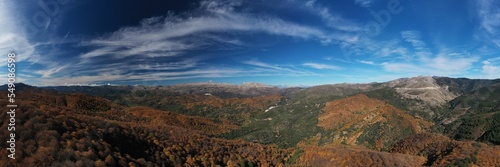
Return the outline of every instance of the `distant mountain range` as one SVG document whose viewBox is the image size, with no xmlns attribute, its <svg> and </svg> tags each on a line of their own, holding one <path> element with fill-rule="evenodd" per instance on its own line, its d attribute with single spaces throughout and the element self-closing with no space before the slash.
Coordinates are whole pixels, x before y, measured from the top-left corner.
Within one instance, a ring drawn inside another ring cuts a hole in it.
<svg viewBox="0 0 500 167">
<path fill-rule="evenodd" d="M 16 160 L 7 160 L 6 151 L 0 152 L 2 166 L 18 163 L 30 166 L 189 166 L 389 166 L 500 166 L 500 84 L 500 79 L 492 80 L 421 76 L 412 78 L 404 78 L 382 83 L 320 85 L 306 88 L 296 87 L 283 88 L 254 83 L 238 85 L 211 83 L 198 83 L 163 86 L 63 86 L 38 88 L 22 84 L 16 84 L 19 104 L 18 146 L 19 154 Z M 0 105 L 7 105 L 6 86 L 0 86 Z M 1 134 L 0 140 L 7 141 L 7 134 Z M 9 120 L 4 113 L 2 120 Z"/>
</svg>

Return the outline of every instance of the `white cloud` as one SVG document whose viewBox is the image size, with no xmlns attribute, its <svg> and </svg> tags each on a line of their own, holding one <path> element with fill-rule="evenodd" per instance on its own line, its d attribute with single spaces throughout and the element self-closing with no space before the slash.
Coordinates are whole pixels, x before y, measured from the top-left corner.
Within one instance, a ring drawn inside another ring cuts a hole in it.
<svg viewBox="0 0 500 167">
<path fill-rule="evenodd" d="M 476 7 L 477 15 L 479 19 L 480 23 L 480 29 L 476 32 L 475 37 L 480 40 L 486 43 L 494 45 L 492 47 L 500 48 L 500 11 L 500 1 L 492 0 L 481 0 L 476 2 Z"/>
<path fill-rule="evenodd" d="M 24 61 L 32 61 L 31 58 L 35 52 L 35 48 L 33 44 L 28 40 L 21 27 L 25 27 L 19 23 L 19 19 L 14 15 L 16 8 L 10 3 L 14 3 L 11 1 L 0 1 L 0 23 L 2 23 L 2 26 L 0 26 L 0 57 L 5 57 L 9 53 L 16 53 L 16 59 L 15 57 L 17 63 Z M 7 64 L 7 58 L 0 58 L 0 64 L 5 65 Z M 7 80 L 3 77 L 1 77 L 0 84 L 6 84 Z M 5 76 L 7 71 L 0 71 L 0 75 Z M 18 81 L 27 81 L 23 78 L 18 78 Z"/>
<path fill-rule="evenodd" d="M 500 58 L 492 58 L 494 59 L 489 59 L 485 61 L 482 62 L 482 73 L 484 78 L 493 79 L 495 79 L 500 78 Z"/>
<path fill-rule="evenodd" d="M 249 35 L 257 33 L 309 40 L 314 40 L 323 44 L 341 41 L 355 41 L 357 37 L 347 34 L 334 32 L 294 23 L 269 15 L 247 13 L 247 10 L 241 10 L 242 1 L 225 1 L 204 0 L 196 10 L 186 13 L 148 18 L 141 21 L 140 25 L 124 27 L 115 32 L 93 39 L 85 41 L 79 43 L 78 47 L 93 48 L 77 57 L 79 61 L 62 66 L 56 63 L 46 63 L 46 69 L 32 72 L 32 74 L 40 77 L 40 83 L 47 84 L 80 83 L 140 80 L 166 80 L 211 77 L 269 76 L 275 75 L 304 76 L 319 75 L 312 72 L 289 65 L 273 65 L 254 60 L 245 62 L 249 67 L 228 68 L 219 70 L 202 61 L 212 58 L 206 56 L 202 59 L 197 59 L 192 55 L 187 55 L 193 51 L 211 49 L 217 50 L 238 48 L 244 46 L 245 42 L 229 34 L 236 33 Z M 328 21 L 344 21 L 340 17 L 331 14 L 327 8 L 315 5 L 322 8 L 320 16 Z M 346 25 L 345 30 L 351 31 L 356 29 Z M 150 62 L 151 58 L 158 59 L 158 63 Z M 324 68 L 332 68 L 335 66 L 325 66 Z M 59 80 L 50 80 L 57 77 Z M 171 63 L 159 63 L 167 61 Z"/>
<path fill-rule="evenodd" d="M 331 65 L 316 63 L 305 63 L 301 65 L 306 66 L 312 68 L 323 70 L 339 70 L 343 68 Z"/>
<path fill-rule="evenodd" d="M 489 62 L 484 60 L 482 68 L 482 72 L 485 76 L 487 78 L 492 79 L 496 78 L 500 78 L 500 67 L 498 66 L 493 65 Z"/>
<path fill-rule="evenodd" d="M 39 83 L 46 85 L 59 85 L 67 83 L 67 84 L 88 83 L 108 82 L 131 81 L 159 81 L 170 80 L 189 79 L 196 78 L 219 77 L 227 77 L 234 76 L 243 72 L 242 70 L 238 69 L 227 69 L 219 68 L 217 69 L 189 70 L 185 71 L 171 72 L 162 72 L 150 73 L 142 75 L 130 74 L 121 74 L 114 72 L 104 72 L 97 75 L 85 75 L 77 76 L 61 77 L 56 80 L 50 79 L 42 79 Z"/>
<path fill-rule="evenodd" d="M 374 65 L 376 64 L 372 61 L 369 61 L 361 60 L 357 62 L 370 65 Z"/>
<path fill-rule="evenodd" d="M 234 8 L 242 5 L 242 0 L 205 0 L 200 2 L 200 8 L 213 12 L 218 13 L 222 13 L 222 14 L 234 11 Z"/>
<path fill-rule="evenodd" d="M 387 62 L 380 64 L 383 66 L 384 70 L 391 72 L 404 73 L 417 73 L 421 72 L 424 73 L 428 73 L 428 70 L 417 66 L 413 64 L 403 63 L 398 63 Z"/>
<path fill-rule="evenodd" d="M 323 30 L 286 21 L 273 16 L 258 14 L 252 14 L 236 10 L 242 5 L 242 1 L 219 1 L 205 0 L 200 3 L 200 7 L 190 14 L 173 15 L 144 19 L 139 26 L 126 27 L 106 36 L 80 43 L 80 46 L 89 46 L 95 48 L 79 56 L 83 61 L 79 64 L 79 68 L 87 64 L 91 64 L 95 61 L 105 59 L 109 61 L 119 60 L 123 63 L 127 63 L 127 57 L 142 58 L 168 58 L 169 62 L 175 63 L 181 59 L 188 58 L 193 56 L 183 56 L 192 51 L 214 47 L 222 43 L 224 48 L 230 45 L 236 48 L 243 46 L 245 42 L 225 34 L 229 32 L 245 33 L 249 34 L 258 33 L 317 41 L 323 43 L 331 43 L 337 41 L 348 41 L 357 40 L 350 35 L 328 32 Z M 192 71 L 198 69 L 204 70 L 210 67 L 201 67 L 198 59 L 186 64 L 181 62 L 179 66 L 169 64 L 164 66 L 148 64 L 143 64 L 139 66 L 127 65 L 128 70 L 116 65 L 80 71 L 72 71 L 82 76 L 88 77 L 76 77 L 75 82 L 84 80 L 97 81 L 100 77 L 93 77 L 89 74 L 112 70 L 116 73 L 103 78 L 125 77 L 121 79 L 130 79 L 129 75 L 135 74 L 138 70 L 150 70 L 155 78 L 154 80 L 160 80 L 169 73 L 175 74 L 174 70 Z M 241 62 L 251 66 L 243 71 L 232 73 L 211 70 L 215 73 L 203 75 L 216 77 L 241 76 L 286 75 L 296 76 L 313 75 L 317 74 L 289 65 L 272 65 L 255 60 Z M 193 75 L 186 73 L 180 73 L 183 75 L 169 76 L 167 80 L 173 78 L 189 78 L 202 77 L 202 75 Z M 328 9 L 323 10 L 322 16 L 328 16 Z M 39 73 L 44 76 L 52 75 L 52 72 Z M 221 72 L 219 76 L 216 72 Z"/>
<path fill-rule="evenodd" d="M 478 14 L 482 22 L 481 23 L 481 27 L 485 29 L 488 33 L 493 34 L 497 34 L 499 29 L 500 29 L 500 7 L 499 9 L 500 4 L 498 1 L 494 0 L 481 0 L 479 1 L 475 1 L 477 2 L 477 6 Z"/>
<path fill-rule="evenodd" d="M 38 70 L 33 72 L 36 74 L 42 75 L 41 76 L 41 78 L 50 78 L 52 74 L 57 73 L 62 70 L 64 70 L 67 66 L 68 65 L 64 65 L 62 66 L 53 68 L 46 70 Z"/>
<path fill-rule="evenodd" d="M 337 30 L 349 32 L 359 32 L 364 30 L 362 25 L 359 24 L 353 21 L 346 19 L 340 15 L 338 14 L 332 13 L 328 8 L 316 3 L 316 0 L 310 0 L 306 2 L 306 7 L 307 7 L 314 11 L 315 14 L 321 17 L 323 21 L 328 27 L 333 28 Z"/>
<path fill-rule="evenodd" d="M 157 17 L 146 19 L 139 26 L 123 28 L 109 36 L 81 43 L 81 45 L 90 46 L 96 46 L 97 48 L 80 56 L 83 58 L 89 58 L 101 56 L 119 55 L 119 57 L 125 57 L 139 55 L 151 57 L 166 56 L 175 56 L 187 51 L 198 49 L 203 47 L 212 46 L 213 41 L 238 45 L 243 44 L 237 39 L 230 39 L 223 37 L 222 33 L 231 32 L 231 31 L 252 33 L 257 32 L 275 35 L 306 39 L 316 39 L 322 42 L 326 41 L 347 40 L 352 37 L 327 33 L 321 30 L 315 28 L 292 23 L 272 16 L 256 15 L 234 11 L 232 5 L 236 5 L 240 3 L 218 4 L 221 2 L 213 1 L 203 1 L 201 7 L 200 13 L 205 13 L 202 15 L 195 15 L 185 18 L 175 16 Z"/>
<path fill-rule="evenodd" d="M 371 7 L 371 6 L 373 2 L 373 0 L 355 0 L 355 3 L 363 7 L 367 8 Z"/>
<path fill-rule="evenodd" d="M 408 55 L 408 49 L 403 47 L 398 47 L 388 46 L 383 48 L 379 51 L 379 55 L 384 57 L 393 55 L 402 56 Z"/>
<path fill-rule="evenodd" d="M 242 63 L 249 65 L 261 67 L 272 69 L 279 70 L 288 71 L 292 71 L 292 70 L 275 65 L 268 64 L 263 62 L 261 62 L 257 60 L 250 60 L 248 61 L 243 61 Z"/>
<path fill-rule="evenodd" d="M 432 53 L 429 48 L 428 48 L 426 43 L 422 40 L 421 33 L 417 31 L 402 31 L 401 34 L 403 39 L 408 42 L 412 45 L 416 55 L 417 55 L 424 58 L 432 55 Z"/>
<path fill-rule="evenodd" d="M 226 77 L 280 75 L 291 75 L 296 76 L 317 75 L 311 72 L 291 66 L 273 65 L 257 61 L 247 61 L 242 63 L 253 66 L 243 71 L 239 68 L 231 68 L 227 70 L 209 70 L 212 68 L 187 53 L 198 50 L 212 49 L 216 50 L 242 47 L 245 43 L 227 33 L 262 33 L 271 35 L 282 36 L 307 40 L 316 40 L 322 43 L 326 41 L 350 40 L 350 36 L 339 34 L 331 33 L 312 27 L 297 24 L 283 20 L 273 16 L 252 14 L 235 10 L 243 3 L 239 1 L 215 1 L 207 0 L 201 2 L 199 8 L 189 13 L 144 19 L 140 25 L 122 28 L 116 32 L 94 39 L 82 42 L 78 45 L 95 48 L 85 53 L 79 55 L 80 63 L 72 65 L 72 69 L 60 70 L 54 67 L 46 71 L 36 71 L 41 77 L 58 76 L 65 82 L 93 82 L 115 80 L 129 80 L 133 78 L 139 80 L 163 80 L 211 77 Z M 146 61 L 137 61 L 141 59 L 147 60 L 152 58 L 166 60 L 172 63 L 164 64 L 156 64 Z M 102 63 L 103 60 L 118 62 L 101 67 L 97 62 Z M 151 74 L 145 76 L 141 75 L 140 71 L 147 71 Z M 63 73 L 70 74 L 76 77 L 64 77 Z M 102 75 L 103 72 L 113 72 L 112 74 Z M 212 59 L 208 56 L 204 56 L 203 60 Z M 195 70 L 208 71 L 212 73 L 199 72 Z M 87 68 L 94 65 L 99 68 Z M 179 74 L 178 71 L 186 71 Z"/>
<path fill-rule="evenodd" d="M 65 66 L 60 68 L 53 68 L 47 71 L 36 71 L 37 74 L 42 76 L 39 80 L 40 84 L 48 85 L 75 84 L 80 83 L 117 82 L 126 81 L 141 82 L 178 80 L 200 78 L 216 78 L 233 77 L 256 76 L 274 76 L 278 75 L 297 76 L 319 76 L 317 74 L 291 66 L 281 65 L 274 65 L 255 60 L 241 62 L 251 66 L 247 67 L 221 67 L 199 66 L 197 60 L 187 60 L 184 61 L 165 63 L 160 62 L 151 64 L 143 63 L 139 63 L 131 65 L 124 65 L 120 63 L 114 63 L 108 64 L 99 68 L 90 69 L 81 71 L 81 69 L 86 67 L 86 64 L 78 64 L 69 66 Z M 54 77 L 56 73 L 63 70 L 67 73 L 73 74 L 69 76 L 63 75 L 57 75 L 58 80 L 50 79 L 50 77 Z"/>
<path fill-rule="evenodd" d="M 276 75 L 280 75 L 299 76 L 305 76 L 318 75 L 316 74 L 305 70 L 294 68 L 296 67 L 291 66 L 287 67 L 283 65 L 274 65 L 266 63 L 256 60 L 251 60 L 247 61 L 244 61 L 241 63 L 253 66 L 252 71 L 256 73 L 254 74 L 260 75 L 264 74 L 265 75 L 269 74 Z"/>
<path fill-rule="evenodd" d="M 473 56 L 471 57 L 462 57 L 456 56 L 452 57 L 444 55 L 438 55 L 437 57 L 430 59 L 423 60 L 422 64 L 423 63 L 426 64 L 433 69 L 441 71 L 446 73 L 455 74 L 463 72 L 471 68 L 473 64 L 474 63 L 478 61 L 478 57 Z"/>
<path fill-rule="evenodd" d="M 474 56 L 466 55 L 470 57 L 465 57 L 465 55 L 447 54 L 441 54 L 437 56 L 432 58 L 425 58 L 417 61 L 413 63 L 398 63 L 390 62 L 382 63 L 382 66 L 386 71 L 400 73 L 406 73 L 414 75 L 420 75 L 443 76 L 458 75 L 467 73 L 479 59 L 478 57 Z"/>
<path fill-rule="evenodd" d="M 29 42 L 23 31 L 20 27 L 24 27 L 20 23 L 18 18 L 13 15 L 15 7 L 11 4 L 11 1 L 0 1 L 0 23 L 2 23 L 2 26 L 0 26 L 0 55 L 5 55 L 8 53 L 13 52 L 17 54 L 16 60 L 19 61 L 29 60 L 30 56 L 35 52 L 34 45 Z M 0 59 L 0 63 L 4 64 L 6 61 L 6 59 Z"/>
</svg>

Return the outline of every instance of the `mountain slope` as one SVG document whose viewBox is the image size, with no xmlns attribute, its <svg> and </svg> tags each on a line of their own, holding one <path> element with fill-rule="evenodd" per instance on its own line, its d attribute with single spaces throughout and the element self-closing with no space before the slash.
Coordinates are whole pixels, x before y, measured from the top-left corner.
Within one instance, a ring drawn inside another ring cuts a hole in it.
<svg viewBox="0 0 500 167">
<path fill-rule="evenodd" d="M 406 154 L 394 153 L 380 152 L 367 149 L 362 147 L 356 146 L 337 146 L 335 147 L 308 147 L 304 148 L 303 154 L 298 161 L 298 166 L 348 166 L 356 167 L 377 166 L 382 166 L 386 167 L 391 166 L 420 166 L 425 163 L 426 159 L 421 156 L 410 155 Z"/>
<path fill-rule="evenodd" d="M 294 147 L 300 142 L 307 138 L 313 137 L 319 133 L 324 133 L 323 129 L 317 126 L 318 119 L 317 118 L 323 108 L 328 101 L 341 98 L 364 91 L 375 89 L 373 85 L 367 84 L 357 84 L 353 85 L 345 84 L 335 84 L 333 85 L 324 85 L 308 88 L 298 89 L 294 88 L 285 90 L 280 101 L 277 105 L 272 106 L 264 112 L 259 113 L 248 119 L 240 128 L 222 136 L 229 139 L 242 139 L 255 142 L 270 144 L 277 144 L 278 146 L 287 148 Z"/>
<path fill-rule="evenodd" d="M 345 143 L 351 145 L 362 145 L 379 150 L 393 144 L 404 136 L 422 132 L 429 128 L 432 124 L 423 120 L 414 118 L 410 115 L 402 111 L 379 100 L 372 99 L 363 94 L 359 94 L 346 98 L 332 101 L 327 103 L 322 114 L 318 116 L 319 121 L 317 125 L 327 130 L 333 131 L 329 134 L 335 135 L 331 140 L 335 143 Z"/>
<path fill-rule="evenodd" d="M 469 141 L 480 141 L 498 144 L 500 141 L 500 130 L 498 122 L 500 122 L 500 80 L 487 80 L 459 78 L 435 77 L 436 83 L 443 87 L 447 87 L 452 93 L 460 95 L 446 103 L 445 108 L 440 110 L 434 120 L 436 123 L 435 129 L 439 132 L 443 133 L 454 139 Z"/>
<path fill-rule="evenodd" d="M 118 105 L 98 97 L 78 94 L 65 94 L 33 88 L 28 90 L 19 91 L 18 104 L 16 115 L 16 160 L 7 158 L 7 149 L 0 150 L 0 166 L 183 166 L 201 166 L 238 164 L 260 166 L 275 166 L 285 163 L 290 150 L 281 149 L 271 146 L 237 140 L 227 140 L 210 137 L 216 134 L 223 133 L 238 127 L 223 120 L 219 122 L 208 118 L 195 117 L 154 110 L 146 107 L 135 107 L 129 108 Z M 6 91 L 0 91 L 0 105 L 6 106 Z M 0 140 L 7 141 L 9 136 L 8 131 L 0 131 Z M 9 120 L 7 114 L 1 114 L 0 120 Z M 7 122 L 2 121 L 1 129 L 7 129 Z M 107 108 L 102 108 L 103 104 L 111 106 Z"/>
<path fill-rule="evenodd" d="M 390 152 L 407 154 L 412 155 L 425 156 L 427 160 L 424 165 L 429 166 L 468 166 L 471 164 L 475 164 L 481 166 L 499 166 L 500 164 L 500 147 L 498 146 L 489 146 L 485 144 L 473 142 L 466 142 L 456 141 L 444 136 L 436 134 L 424 133 L 407 137 L 393 146 Z"/>
</svg>

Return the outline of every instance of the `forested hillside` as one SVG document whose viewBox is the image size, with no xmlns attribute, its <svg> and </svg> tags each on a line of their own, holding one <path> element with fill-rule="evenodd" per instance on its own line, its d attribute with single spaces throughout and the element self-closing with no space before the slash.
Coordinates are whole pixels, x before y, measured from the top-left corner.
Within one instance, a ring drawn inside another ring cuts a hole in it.
<svg viewBox="0 0 500 167">
<path fill-rule="evenodd" d="M 292 150 L 288 149 L 282 149 L 271 146 L 238 140 L 228 140 L 211 137 L 240 127 L 225 120 L 214 121 L 208 118 L 186 116 L 166 111 L 160 111 L 145 107 L 126 107 L 115 104 L 105 99 L 93 96 L 78 94 L 66 94 L 41 90 L 37 88 L 28 87 L 18 92 L 20 96 L 17 98 L 19 107 L 16 116 L 16 134 L 20 137 L 16 138 L 16 160 L 8 158 L 6 149 L 1 150 L 0 166 L 186 166 L 209 166 L 216 165 L 229 166 L 233 165 L 248 166 L 277 166 L 285 163 Z M 8 131 L 1 131 L 0 140 L 7 141 L 9 136 Z M 3 106 L 7 105 L 7 100 L 3 98 L 0 103 Z M 1 129 L 7 129 L 7 124 L 3 121 Z M 1 121 L 7 120 L 7 114 L 3 114 Z M 6 92 L 1 91 L 1 97 L 6 97 Z"/>
</svg>

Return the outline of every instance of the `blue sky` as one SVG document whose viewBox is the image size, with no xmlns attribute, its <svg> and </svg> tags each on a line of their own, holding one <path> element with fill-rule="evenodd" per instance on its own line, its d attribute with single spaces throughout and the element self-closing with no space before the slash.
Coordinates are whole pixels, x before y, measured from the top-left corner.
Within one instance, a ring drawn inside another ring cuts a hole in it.
<svg viewBox="0 0 500 167">
<path fill-rule="evenodd" d="M 478 78 L 500 78 L 500 2 L 493 0 L 313 0 L 211 0 L 159 1 L 110 0 L 104 1 L 46 0 L 23 2 L 5 0 L 0 2 L 0 52 L 5 55 L 11 51 L 17 54 L 17 81 L 38 85 L 50 85 L 86 83 L 97 83 L 161 85 L 194 82 L 219 82 L 232 83 L 257 82 L 273 85 L 313 85 L 337 83 L 351 83 L 382 82 L 403 77 L 411 77 L 421 75 Z M 0 72 L 1 85 L 6 83 L 6 70 Z M 1 64 L 6 64 L 6 59 L 0 59 Z"/>
</svg>

